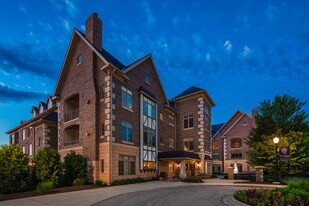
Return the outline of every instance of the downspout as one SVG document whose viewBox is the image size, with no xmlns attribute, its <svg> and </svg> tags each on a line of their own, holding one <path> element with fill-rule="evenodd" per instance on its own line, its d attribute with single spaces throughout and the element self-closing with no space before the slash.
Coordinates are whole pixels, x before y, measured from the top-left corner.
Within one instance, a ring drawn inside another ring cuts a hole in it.
<svg viewBox="0 0 309 206">
<path fill-rule="evenodd" d="M 112 164 L 113 166 L 112 161 L 112 149 L 113 133 L 113 74 L 116 70 L 116 68 L 114 68 L 114 69 L 110 74 L 111 77 L 110 82 L 110 87 L 111 97 L 110 95 L 111 100 L 111 104 L 110 106 L 111 110 L 110 115 L 111 113 L 111 122 L 110 127 L 111 131 L 110 136 L 111 134 L 110 139 L 110 161 L 109 159 L 110 163 L 110 185 L 112 182 Z"/>
</svg>

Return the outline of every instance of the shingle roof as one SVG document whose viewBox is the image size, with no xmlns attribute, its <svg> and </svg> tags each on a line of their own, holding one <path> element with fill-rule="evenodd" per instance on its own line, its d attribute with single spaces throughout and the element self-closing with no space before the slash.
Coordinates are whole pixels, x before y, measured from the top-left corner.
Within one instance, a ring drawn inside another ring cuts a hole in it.
<svg viewBox="0 0 309 206">
<path fill-rule="evenodd" d="M 201 91 L 205 90 L 194 86 L 191 86 L 191 87 L 184 91 L 179 94 L 170 100 L 178 99 L 178 98 L 186 96 L 200 91 Z"/>
<path fill-rule="evenodd" d="M 190 159 L 194 159 L 198 160 L 200 159 L 198 155 L 198 154 L 192 152 L 182 151 L 168 151 L 164 152 L 159 152 L 158 155 L 158 159 L 183 159 L 181 158 Z"/>
<path fill-rule="evenodd" d="M 102 47 L 102 51 L 100 51 L 100 54 L 109 62 L 118 68 L 118 69 L 123 70 L 127 67 L 123 64 L 117 59 L 104 49 Z"/>
<path fill-rule="evenodd" d="M 47 104 L 44 102 L 40 101 L 40 103 L 38 104 L 40 104 L 45 108 L 47 108 Z"/>
<path fill-rule="evenodd" d="M 225 123 L 219 123 L 221 124 L 216 124 L 212 125 L 212 137 L 216 134 Z"/>
<path fill-rule="evenodd" d="M 58 121 L 58 116 L 57 112 L 52 112 L 52 113 L 48 115 L 41 119 L 54 122 L 56 122 Z"/>
</svg>

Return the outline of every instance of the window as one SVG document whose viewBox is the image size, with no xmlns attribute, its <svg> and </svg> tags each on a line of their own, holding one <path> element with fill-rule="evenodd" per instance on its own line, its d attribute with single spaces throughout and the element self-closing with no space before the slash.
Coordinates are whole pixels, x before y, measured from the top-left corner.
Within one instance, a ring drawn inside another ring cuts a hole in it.
<svg viewBox="0 0 309 206">
<path fill-rule="evenodd" d="M 193 115 L 188 115 L 184 117 L 184 128 L 186 129 L 190 128 L 193 128 L 194 124 L 193 126 Z"/>
<path fill-rule="evenodd" d="M 29 128 L 28 129 L 28 137 L 30 137 L 31 139 L 32 135 L 32 127 L 31 127 Z"/>
<path fill-rule="evenodd" d="M 244 120 L 242 125 L 245 126 L 247 125 L 247 122 L 245 121 Z"/>
<path fill-rule="evenodd" d="M 204 109 L 205 113 L 210 114 L 210 111 L 208 107 L 206 106 L 204 106 Z"/>
<path fill-rule="evenodd" d="M 101 124 L 101 137 L 105 136 L 104 135 L 105 129 L 105 125 L 103 124 Z"/>
<path fill-rule="evenodd" d="M 169 116 L 169 124 L 173 126 L 175 125 L 175 120 L 174 116 L 170 115 Z"/>
<path fill-rule="evenodd" d="M 215 160 L 219 160 L 219 154 L 213 154 L 213 159 Z"/>
<path fill-rule="evenodd" d="M 240 152 L 236 152 L 231 154 L 231 159 L 241 159 L 242 157 L 242 153 Z"/>
<path fill-rule="evenodd" d="M 235 139 L 231 139 L 231 148 L 241 148 L 242 146 L 242 142 L 241 138 L 237 138 Z"/>
<path fill-rule="evenodd" d="M 15 135 L 13 135 L 15 134 L 11 135 L 11 143 L 14 144 L 15 144 Z"/>
<path fill-rule="evenodd" d="M 160 120 L 164 121 L 164 114 L 162 113 L 160 113 Z"/>
<path fill-rule="evenodd" d="M 80 54 L 77 58 L 77 65 L 81 64 L 83 60 L 83 56 L 81 55 Z"/>
<path fill-rule="evenodd" d="M 122 121 L 122 141 L 132 142 L 132 124 L 125 121 Z"/>
<path fill-rule="evenodd" d="M 174 164 L 169 164 L 169 173 L 174 173 Z"/>
<path fill-rule="evenodd" d="M 104 160 L 101 160 L 101 172 L 104 173 Z"/>
<path fill-rule="evenodd" d="M 118 167 L 119 171 L 119 176 L 122 175 L 135 175 L 135 157 L 131 156 L 119 155 L 119 163 Z"/>
<path fill-rule="evenodd" d="M 22 139 L 24 140 L 26 136 L 26 131 L 27 130 L 23 129 L 22 134 Z"/>
<path fill-rule="evenodd" d="M 100 92 L 99 96 L 100 100 L 103 100 L 104 98 L 104 92 L 105 94 L 104 90 L 104 86 L 101 86 L 100 89 L 99 93 Z"/>
<path fill-rule="evenodd" d="M 174 148 L 174 138 L 173 137 L 169 137 L 169 146 L 170 148 Z"/>
<path fill-rule="evenodd" d="M 29 147 L 29 156 L 32 156 L 33 155 L 33 151 L 32 144 L 30 144 Z"/>
<path fill-rule="evenodd" d="M 24 154 L 25 154 L 25 147 L 24 145 L 22 149 Z"/>
<path fill-rule="evenodd" d="M 41 137 L 38 137 L 38 147 L 40 147 L 41 141 Z"/>
<path fill-rule="evenodd" d="M 218 141 L 214 141 L 213 144 L 213 149 L 219 149 L 219 142 Z"/>
<path fill-rule="evenodd" d="M 236 163 L 238 171 L 238 172 L 242 172 L 242 164 L 240 163 Z M 234 168 L 235 164 L 229 164 L 231 165 L 229 166 Z"/>
<path fill-rule="evenodd" d="M 131 91 L 123 87 L 122 88 L 122 106 L 123 106 L 131 110 L 132 110 L 133 106 L 133 102 L 132 93 Z"/>
<path fill-rule="evenodd" d="M 160 144 L 163 145 L 164 145 L 164 141 L 162 135 L 160 138 Z"/>
<path fill-rule="evenodd" d="M 149 146 L 155 147 L 156 145 L 156 132 L 155 130 L 148 127 L 144 127 L 144 143 L 142 144 Z"/>
<path fill-rule="evenodd" d="M 147 75 L 145 76 L 145 80 L 149 85 L 150 83 L 150 79 L 149 75 Z"/>
<path fill-rule="evenodd" d="M 184 138 L 184 151 L 193 151 L 194 150 L 193 139 L 194 138 Z"/>
</svg>

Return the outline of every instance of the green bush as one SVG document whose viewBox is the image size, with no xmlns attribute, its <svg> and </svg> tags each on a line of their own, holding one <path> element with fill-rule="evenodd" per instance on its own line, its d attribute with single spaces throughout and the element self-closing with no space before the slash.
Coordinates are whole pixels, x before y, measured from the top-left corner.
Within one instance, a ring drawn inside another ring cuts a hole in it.
<svg viewBox="0 0 309 206">
<path fill-rule="evenodd" d="M 59 152 L 49 147 L 45 147 L 44 149 L 38 151 L 36 155 L 34 156 L 33 161 L 35 168 L 36 175 L 39 181 L 42 182 L 47 182 L 52 181 L 55 186 L 59 184 L 59 180 L 60 180 L 62 172 L 62 166 L 60 161 L 60 157 Z"/>
<path fill-rule="evenodd" d="M 138 177 L 136 178 L 130 178 L 126 179 L 118 180 L 113 181 L 112 184 L 113 186 L 120 185 L 132 184 L 137 183 L 141 183 L 146 181 L 145 179 Z"/>
<path fill-rule="evenodd" d="M 217 178 L 217 175 L 215 174 L 211 174 L 211 178 Z"/>
<path fill-rule="evenodd" d="M 201 177 L 197 176 L 192 176 L 187 178 L 186 178 L 182 180 L 183 182 L 194 183 L 203 183 L 203 181 Z"/>
<path fill-rule="evenodd" d="M 85 157 L 79 154 L 77 154 L 73 151 L 69 152 L 64 158 L 64 162 L 63 166 L 64 170 L 64 176 L 65 184 L 68 185 L 72 185 L 74 180 L 78 178 L 80 178 L 84 180 L 84 181 L 88 180 L 87 161 Z"/>
<path fill-rule="evenodd" d="M 52 191 L 54 187 L 54 185 L 52 181 L 48 181 L 46 182 L 42 182 L 37 185 L 37 191 L 45 193 L 49 193 L 52 192 Z"/>
<path fill-rule="evenodd" d="M 307 191 L 309 191 L 309 181 L 303 180 L 295 180 L 293 181 L 287 181 L 287 184 L 289 188 L 301 189 Z"/>
<path fill-rule="evenodd" d="M 101 180 L 96 180 L 95 183 L 96 186 L 102 186 L 103 185 L 103 181 Z"/>
<path fill-rule="evenodd" d="M 84 179 L 80 178 L 78 178 L 74 180 L 73 183 L 74 186 L 79 186 L 84 185 L 84 181 L 85 183 Z"/>
<path fill-rule="evenodd" d="M 6 194 L 11 193 L 20 192 L 26 190 L 28 186 L 29 178 L 29 173 L 28 158 L 17 145 L 5 145 L 0 147 L 0 193 Z"/>
</svg>

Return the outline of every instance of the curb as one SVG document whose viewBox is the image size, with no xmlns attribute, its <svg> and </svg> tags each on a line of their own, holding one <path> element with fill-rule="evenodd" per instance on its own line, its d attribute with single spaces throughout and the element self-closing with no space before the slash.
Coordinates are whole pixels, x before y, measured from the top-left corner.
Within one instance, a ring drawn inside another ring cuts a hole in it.
<svg viewBox="0 0 309 206">
<path fill-rule="evenodd" d="M 233 197 L 235 196 L 226 196 L 228 197 L 224 197 L 222 200 L 225 205 L 230 206 L 251 206 L 249 205 L 239 201 L 238 200 Z"/>
</svg>

